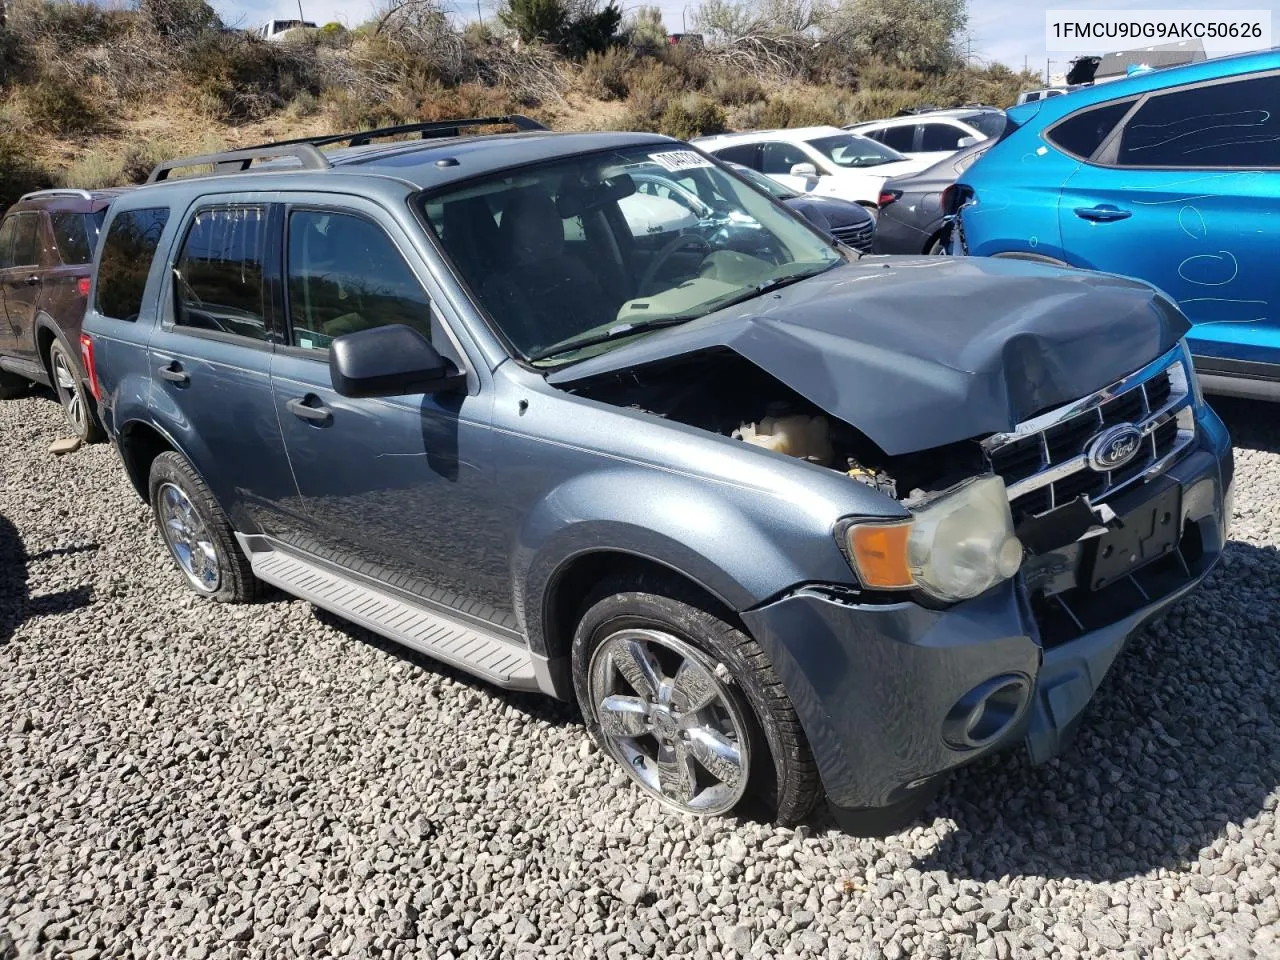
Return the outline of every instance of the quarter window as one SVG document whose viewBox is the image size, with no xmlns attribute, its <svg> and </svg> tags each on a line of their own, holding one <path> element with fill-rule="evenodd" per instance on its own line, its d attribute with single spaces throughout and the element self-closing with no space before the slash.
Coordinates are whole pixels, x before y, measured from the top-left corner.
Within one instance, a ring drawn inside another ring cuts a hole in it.
<svg viewBox="0 0 1280 960">
<path fill-rule="evenodd" d="M 1049 130 L 1046 136 L 1053 144 L 1066 152 L 1080 158 L 1089 159 L 1108 137 L 1133 105 L 1131 99 L 1105 105 L 1072 115 Z"/>
<path fill-rule="evenodd" d="M 94 250 L 105 215 L 105 210 L 91 214 L 61 211 L 51 213 L 51 223 L 53 228 L 54 238 L 62 263 L 70 265 L 82 265 L 91 262 Z"/>
<path fill-rule="evenodd" d="M 429 338 L 431 334 L 431 301 L 389 237 L 375 224 L 358 216 L 328 211 L 296 211 L 290 216 L 288 236 L 288 287 L 293 346 L 324 351 L 337 336 L 385 325 L 400 324 L 410 326 Z"/>
<path fill-rule="evenodd" d="M 140 313 L 148 276 L 169 216 L 168 208 L 144 208 L 121 212 L 113 218 L 105 239 L 98 269 L 95 291 L 95 310 L 103 316 L 128 321 L 135 321 Z"/>
<path fill-rule="evenodd" d="M 1280 167 L 1280 114 L 1275 107 L 1280 101 L 1280 76 L 1268 76 L 1179 90 L 1150 97 L 1129 120 L 1121 136 L 1116 162 L 1124 166 L 1203 168 L 1238 167 Z"/>
<path fill-rule="evenodd" d="M 229 207 L 199 211 L 193 220 L 174 270 L 176 301 L 176 322 L 179 326 L 236 335 L 258 340 L 269 340 L 270 334 L 265 318 L 264 269 L 267 226 L 266 209 L 259 207 Z"/>
</svg>

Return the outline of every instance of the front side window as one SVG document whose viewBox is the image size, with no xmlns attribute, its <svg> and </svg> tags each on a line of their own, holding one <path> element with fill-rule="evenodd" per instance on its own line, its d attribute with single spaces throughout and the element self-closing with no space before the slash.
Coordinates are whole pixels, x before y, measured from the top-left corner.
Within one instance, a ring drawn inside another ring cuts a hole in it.
<svg viewBox="0 0 1280 960">
<path fill-rule="evenodd" d="M 169 216 L 168 208 L 145 208 L 123 211 L 113 218 L 103 243 L 95 290 L 95 310 L 103 316 L 133 322 L 140 314 L 148 276 Z"/>
<path fill-rule="evenodd" d="M 69 265 L 83 265 L 91 262 L 101 227 L 105 219 L 106 209 L 88 214 L 75 212 L 59 211 L 51 213 L 51 223 L 58 252 L 63 263 Z"/>
<path fill-rule="evenodd" d="M 736 163 L 754 169 L 759 169 L 759 144 L 752 143 L 726 147 L 715 151 L 715 156 L 722 161 L 729 163 Z"/>
<path fill-rule="evenodd" d="M 839 168 L 866 168 L 903 160 L 904 156 L 896 150 L 888 146 L 858 135 L 846 133 L 810 139 L 807 143 Z"/>
<path fill-rule="evenodd" d="M 178 326 L 240 336 L 256 340 L 268 340 L 270 335 L 265 318 L 264 270 L 267 228 L 266 210 L 260 207 L 240 206 L 202 210 L 197 213 L 190 226 L 174 269 L 176 310 L 175 321 Z"/>
<path fill-rule="evenodd" d="M 931 123 L 923 125 L 922 132 L 921 151 L 927 152 L 953 151 L 961 148 L 960 140 L 968 136 L 963 129 L 948 124 L 937 123 Z"/>
<path fill-rule="evenodd" d="M 753 188 L 695 152 L 662 145 L 601 152 L 480 178 L 427 195 L 422 206 L 437 239 L 479 304 L 518 355 L 536 364 L 551 366 L 582 360 L 661 327 L 686 322 L 845 262 L 846 254 Z M 647 191 L 684 190 L 710 202 L 676 232 L 659 234 L 660 242 L 646 242 L 629 228 L 627 205 L 643 184 Z M 574 217 L 582 223 L 581 241 L 567 243 L 564 221 Z"/>
<path fill-rule="evenodd" d="M 1188 168 L 1256 167 L 1280 168 L 1280 76 L 1273 75 L 1168 92 L 1150 97 L 1127 123 L 1121 136 L 1116 161 L 1119 165 Z"/>
<path fill-rule="evenodd" d="M 1131 99 L 1079 112 L 1068 117 L 1050 129 L 1046 135 L 1053 144 L 1071 155 L 1084 159 L 1090 158 L 1110 135 L 1132 106 Z"/>
<path fill-rule="evenodd" d="M 21 213 L 14 216 L 15 223 L 11 261 L 10 266 L 19 267 L 40 265 L 42 258 L 41 254 L 42 246 L 40 239 L 40 215 L 36 213 Z"/>
<path fill-rule="evenodd" d="M 287 267 L 289 306 L 292 328 L 292 345 L 305 349 L 326 350 L 336 336 L 380 326 L 403 323 L 431 338 L 431 304 L 428 296 L 390 238 L 379 226 L 359 216 L 331 211 L 296 210 L 289 218 Z"/>
<path fill-rule="evenodd" d="M 794 166 L 800 164 L 813 164 L 813 160 L 804 151 L 801 147 L 787 142 L 766 142 L 763 146 L 763 154 L 762 171 L 767 174 L 774 175 L 788 175 Z"/>
</svg>

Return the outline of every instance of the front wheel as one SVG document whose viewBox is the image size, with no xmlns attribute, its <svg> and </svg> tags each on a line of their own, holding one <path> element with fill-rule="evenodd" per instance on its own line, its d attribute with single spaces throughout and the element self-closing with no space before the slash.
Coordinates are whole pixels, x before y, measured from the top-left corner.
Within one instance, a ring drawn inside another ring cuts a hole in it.
<svg viewBox="0 0 1280 960">
<path fill-rule="evenodd" d="M 65 418 L 76 436 L 86 444 L 102 439 L 103 435 L 90 399 L 79 376 L 77 366 L 69 355 L 67 349 L 56 339 L 49 347 L 48 361 L 54 388 L 63 409 Z"/>
<path fill-rule="evenodd" d="M 684 814 L 717 816 L 753 803 L 765 805 L 767 815 L 786 824 L 804 818 L 821 793 L 815 765 L 789 698 L 757 643 L 682 582 L 633 577 L 603 584 L 588 603 L 572 642 L 575 691 L 589 730 L 603 749 L 642 790 L 669 808 Z"/>
</svg>

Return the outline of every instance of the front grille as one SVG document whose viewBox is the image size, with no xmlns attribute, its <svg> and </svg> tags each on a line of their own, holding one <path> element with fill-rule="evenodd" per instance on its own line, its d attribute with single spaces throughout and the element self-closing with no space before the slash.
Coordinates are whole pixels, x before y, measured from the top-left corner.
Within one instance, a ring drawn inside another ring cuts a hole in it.
<svg viewBox="0 0 1280 960">
<path fill-rule="evenodd" d="M 1085 496 L 1095 504 L 1140 479 L 1160 473 L 1194 438 L 1194 418 L 1189 378 L 1193 375 L 1181 347 L 1176 347 L 1154 362 L 1094 395 L 1031 419 L 1009 433 L 993 435 L 982 443 L 992 469 L 1006 482 L 1015 523 Z M 1112 470 L 1099 470 L 1089 465 L 1086 453 L 1092 440 L 1102 431 L 1121 424 L 1133 424 L 1142 434 L 1137 453 L 1130 461 Z"/>
<path fill-rule="evenodd" d="M 844 227 L 832 228 L 832 234 L 841 242 L 863 253 L 870 251 L 874 230 L 874 223 L 868 220 L 867 222 Z"/>
</svg>

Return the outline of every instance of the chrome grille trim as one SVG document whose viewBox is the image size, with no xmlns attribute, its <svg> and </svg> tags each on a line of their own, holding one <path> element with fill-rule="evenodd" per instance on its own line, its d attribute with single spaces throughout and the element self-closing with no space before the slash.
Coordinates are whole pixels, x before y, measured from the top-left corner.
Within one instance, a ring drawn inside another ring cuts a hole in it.
<svg viewBox="0 0 1280 960">
<path fill-rule="evenodd" d="M 1101 502 L 1117 492 L 1164 471 L 1194 440 L 1195 430 L 1190 362 L 1181 344 L 1155 360 L 1111 385 L 1084 398 L 1024 421 L 1012 431 L 993 435 L 982 441 L 982 448 L 993 468 L 999 452 L 1013 444 L 1038 435 L 1039 466 L 1031 475 L 1008 484 L 1008 497 L 1012 501 L 1048 487 L 1047 510 L 1059 506 L 1054 484 L 1091 469 L 1082 451 L 1058 462 L 1052 460 L 1049 432 L 1053 427 L 1086 417 L 1097 417 L 1096 431 L 1101 431 L 1107 422 L 1103 405 L 1137 391 L 1141 413 L 1130 420 L 1142 432 L 1142 444 L 1136 459 L 1142 465 L 1131 475 L 1113 483 L 1113 471 L 1098 475 L 1100 483 L 1105 477 L 1104 491 L 1089 498 L 1093 502 Z M 1169 396 L 1152 411 L 1150 384 L 1163 374 L 1167 376 Z M 1171 420 L 1177 421 L 1172 445 L 1162 454 L 1156 433 Z M 1134 469 L 1132 460 L 1121 469 Z"/>
</svg>

